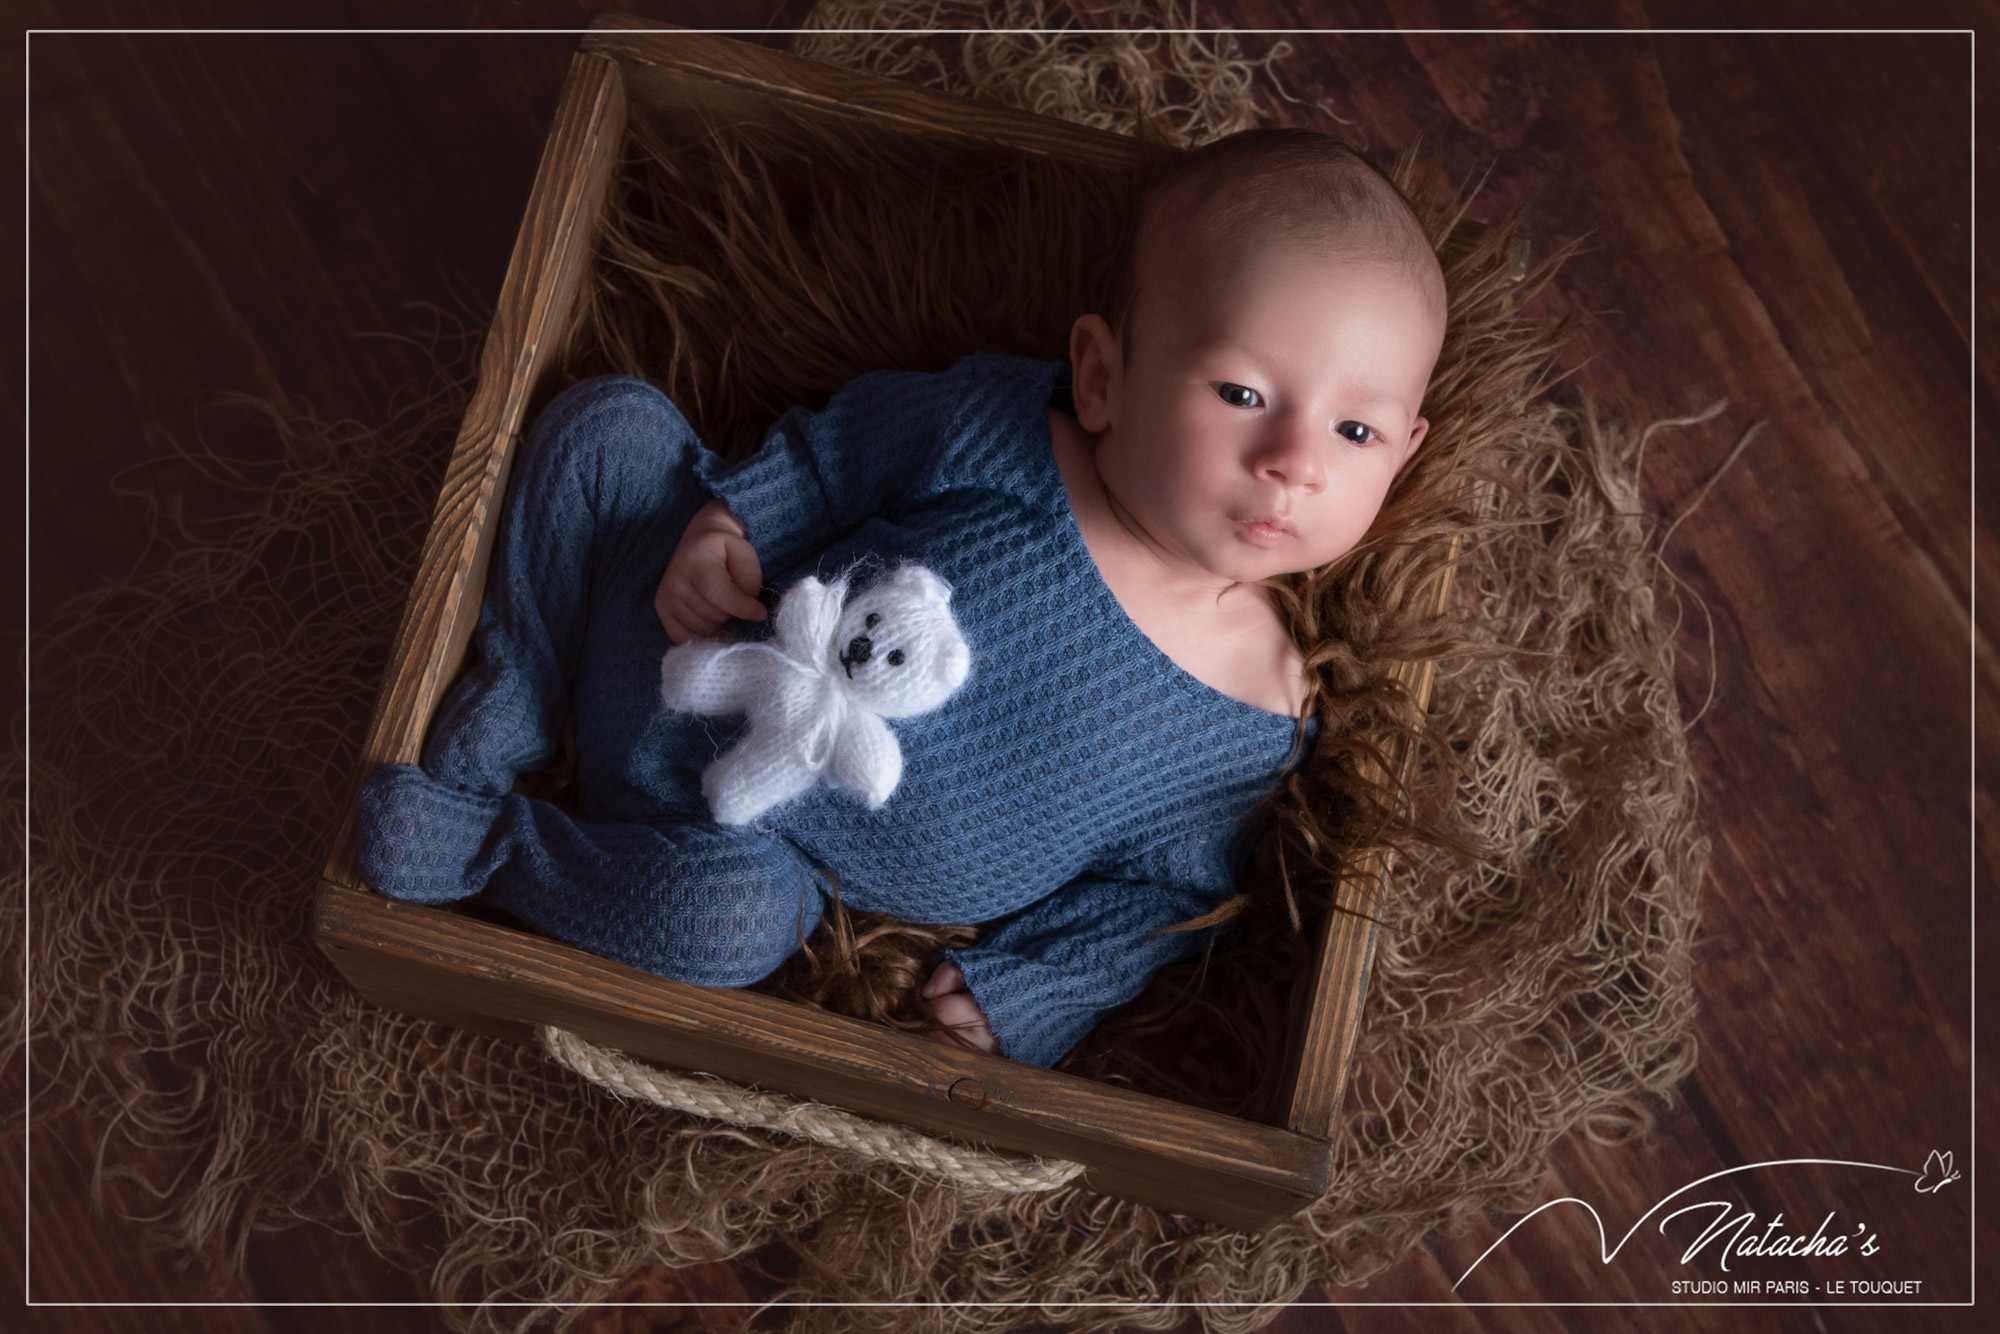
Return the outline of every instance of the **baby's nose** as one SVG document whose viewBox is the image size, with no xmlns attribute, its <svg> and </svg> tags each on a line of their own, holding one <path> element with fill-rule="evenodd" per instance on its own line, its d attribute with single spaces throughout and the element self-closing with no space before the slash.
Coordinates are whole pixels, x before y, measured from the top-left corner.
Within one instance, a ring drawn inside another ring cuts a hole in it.
<svg viewBox="0 0 2000 1334">
<path fill-rule="evenodd" d="M 849 643 L 846 656 L 849 661 L 856 664 L 865 663 L 869 660 L 872 654 L 872 643 L 869 637 L 862 635 L 853 638 Z"/>
<path fill-rule="evenodd" d="M 1323 444 L 1315 433 L 1316 428 L 1300 414 L 1271 422 L 1269 434 L 1262 439 L 1252 465 L 1254 474 L 1273 480 L 1286 489 L 1297 488 L 1309 493 L 1316 492 L 1324 485 L 1325 479 L 1320 456 Z"/>
<path fill-rule="evenodd" d="M 1324 478 L 1322 472 L 1311 460 L 1303 458 L 1274 458 L 1265 461 L 1259 469 L 1259 475 L 1270 479 L 1286 489 L 1296 488 L 1308 493 L 1315 493 L 1324 486 Z"/>
</svg>

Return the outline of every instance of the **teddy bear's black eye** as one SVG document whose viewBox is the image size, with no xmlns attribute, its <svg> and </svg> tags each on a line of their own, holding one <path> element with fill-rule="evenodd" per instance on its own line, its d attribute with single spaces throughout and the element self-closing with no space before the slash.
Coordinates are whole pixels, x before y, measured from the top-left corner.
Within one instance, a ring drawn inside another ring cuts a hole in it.
<svg viewBox="0 0 2000 1334">
<path fill-rule="evenodd" d="M 893 666 L 901 666 L 905 659 L 905 655 L 903 650 L 899 649 L 894 649 L 887 656 L 888 663 Z"/>
</svg>

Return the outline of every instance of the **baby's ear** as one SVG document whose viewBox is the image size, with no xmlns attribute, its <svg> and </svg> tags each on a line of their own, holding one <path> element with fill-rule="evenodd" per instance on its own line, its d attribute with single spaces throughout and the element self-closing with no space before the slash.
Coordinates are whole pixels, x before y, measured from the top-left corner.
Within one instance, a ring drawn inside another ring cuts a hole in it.
<svg viewBox="0 0 2000 1334">
<path fill-rule="evenodd" d="M 1415 419 L 1409 440 L 1404 449 L 1404 456 L 1397 469 L 1394 480 L 1399 480 L 1408 470 L 1417 457 L 1419 448 L 1427 434 L 1429 424 L 1426 418 L 1420 416 Z"/>
<path fill-rule="evenodd" d="M 1071 399 L 1077 420 L 1084 430 L 1095 434 L 1109 427 L 1117 391 L 1117 382 L 1123 368 L 1123 354 L 1117 336 L 1103 317 L 1095 314 L 1087 314 L 1074 321 L 1070 339 L 1070 357 L 1072 372 Z"/>
</svg>

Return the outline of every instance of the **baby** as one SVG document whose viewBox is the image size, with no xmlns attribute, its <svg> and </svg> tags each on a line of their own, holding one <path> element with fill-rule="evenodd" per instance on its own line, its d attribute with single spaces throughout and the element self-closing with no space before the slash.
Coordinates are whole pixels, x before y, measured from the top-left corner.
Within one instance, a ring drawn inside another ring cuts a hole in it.
<svg viewBox="0 0 2000 1334">
<path fill-rule="evenodd" d="M 1333 562 L 1359 543 L 1427 431 L 1421 402 L 1444 335 L 1444 278 L 1413 213 L 1391 184 L 1338 142 L 1303 130 L 1234 135 L 1187 156 L 1148 189 L 1119 254 L 1109 312 L 1074 323 L 1069 366 L 980 353 L 934 375 L 879 371 L 848 384 L 816 415 L 794 408 L 750 459 L 731 467 L 703 449 L 670 401 L 638 380 L 608 376 L 567 389 L 538 418 L 509 498 L 476 639 L 480 658 L 442 703 L 420 766 L 383 766 L 358 797 L 363 873 L 385 894 L 432 903 L 480 895 L 558 938 L 661 975 L 709 985 L 746 985 L 770 974 L 817 924 L 825 895 L 909 921 L 995 923 L 972 948 L 942 951 L 922 991 L 944 1039 L 1046 1067 L 1204 934 L 1174 929 L 1227 899 L 1255 827 L 1243 818 L 1294 763 L 1305 664 L 1263 581 Z M 972 658 L 963 686 L 932 712 L 897 720 L 901 781 L 879 806 L 822 784 L 739 826 L 710 819 L 700 775 L 736 738 L 729 725 L 665 708 L 659 696 L 662 651 L 769 615 L 759 594 L 813 574 L 868 583 L 914 563 L 940 578 Z M 552 759 L 567 714 L 575 724 L 583 821 L 511 791 L 514 777 Z"/>
</svg>

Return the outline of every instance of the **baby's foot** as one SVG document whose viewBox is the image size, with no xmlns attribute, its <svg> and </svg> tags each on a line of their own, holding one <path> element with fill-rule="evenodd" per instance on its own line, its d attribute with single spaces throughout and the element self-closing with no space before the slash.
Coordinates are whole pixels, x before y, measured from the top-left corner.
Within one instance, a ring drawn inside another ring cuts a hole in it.
<svg viewBox="0 0 2000 1334">
<path fill-rule="evenodd" d="M 497 631 L 489 631 L 486 653 L 446 695 L 433 722 L 423 758 L 423 770 L 461 790 L 488 796 L 503 796 L 511 790 L 517 775 L 543 768 L 553 756 L 562 721 L 552 702 L 560 698 L 561 682 L 536 679 L 538 675 L 512 661 L 519 656 L 502 642 Z"/>
<path fill-rule="evenodd" d="M 401 900 L 431 904 L 456 901 L 479 893 L 501 860 L 499 821 L 504 798 L 467 792 L 432 778 L 412 765 L 384 765 L 367 775 L 357 796 L 358 863 L 363 877 L 380 892 Z"/>
<path fill-rule="evenodd" d="M 991 1054 L 998 1054 L 997 1039 L 991 1030 L 988 1018 L 971 993 L 957 964 L 948 960 L 941 962 L 920 990 L 933 1020 L 943 1026 L 924 1035 L 931 1040 L 968 1047 Z"/>
</svg>

